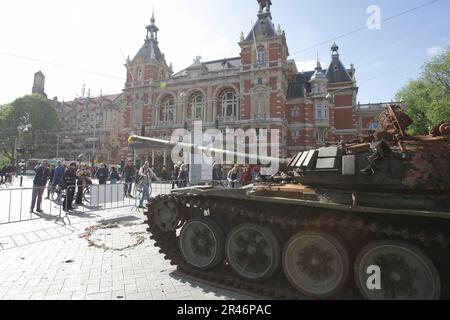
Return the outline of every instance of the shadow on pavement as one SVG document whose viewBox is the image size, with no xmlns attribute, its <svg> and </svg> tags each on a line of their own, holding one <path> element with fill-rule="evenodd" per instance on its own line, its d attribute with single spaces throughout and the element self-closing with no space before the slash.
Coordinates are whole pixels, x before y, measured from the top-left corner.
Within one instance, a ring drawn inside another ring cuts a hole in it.
<svg viewBox="0 0 450 320">
<path fill-rule="evenodd" d="M 258 298 L 256 298 L 248 295 L 244 293 L 236 292 L 231 288 L 230 289 L 216 285 L 206 283 L 201 280 L 196 280 L 178 273 L 178 271 L 175 271 L 169 274 L 169 276 L 174 279 L 182 283 L 187 284 L 194 288 L 198 288 L 202 289 L 204 293 L 211 293 L 218 297 L 224 297 L 228 300 L 236 299 L 241 300 L 253 300 Z"/>
</svg>

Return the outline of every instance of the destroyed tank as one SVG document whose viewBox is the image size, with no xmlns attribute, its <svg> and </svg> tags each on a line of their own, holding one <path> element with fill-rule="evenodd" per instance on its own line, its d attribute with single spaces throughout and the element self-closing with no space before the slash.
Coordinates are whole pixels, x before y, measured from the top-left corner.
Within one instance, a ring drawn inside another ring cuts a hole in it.
<svg viewBox="0 0 450 320">
<path fill-rule="evenodd" d="M 439 299 L 450 297 L 450 146 L 444 135 L 450 134 L 450 126 L 444 123 L 435 128 L 430 136 L 408 136 L 406 131 L 412 120 L 397 106 L 391 105 L 380 116 L 380 130 L 358 140 L 303 152 L 290 159 L 285 172 L 250 186 L 238 189 L 203 186 L 197 186 L 173 191 L 171 195 L 161 195 L 151 201 L 145 213 L 151 235 L 160 251 L 182 274 L 220 286 L 246 292 L 259 297 L 281 299 Z M 158 140 L 133 136 L 130 141 L 154 144 L 172 144 Z"/>
</svg>

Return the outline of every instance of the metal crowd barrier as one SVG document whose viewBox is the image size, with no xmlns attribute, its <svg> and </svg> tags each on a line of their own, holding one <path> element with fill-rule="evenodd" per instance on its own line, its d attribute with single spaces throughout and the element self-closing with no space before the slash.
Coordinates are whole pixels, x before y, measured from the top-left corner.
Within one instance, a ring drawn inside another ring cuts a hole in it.
<svg viewBox="0 0 450 320">
<path fill-rule="evenodd" d="M 132 184 L 132 197 L 125 196 L 125 183 L 101 185 L 95 184 L 89 186 L 91 192 L 83 192 L 82 200 L 83 204 L 76 205 L 78 186 L 75 186 L 73 201 L 74 210 L 67 214 L 64 209 L 63 202 L 64 198 L 72 187 L 68 188 L 61 193 L 64 195 L 58 198 L 56 193 L 53 198 L 57 201 L 46 199 L 47 195 L 47 187 L 41 188 L 9 188 L 11 189 L 0 188 L 0 225 L 41 219 L 54 220 L 56 222 L 68 220 L 70 224 L 70 216 L 74 216 L 107 210 L 134 207 L 138 207 L 142 192 Z M 172 181 L 166 181 L 164 182 L 152 182 L 150 198 L 153 198 L 161 194 L 169 194 L 172 189 Z M 42 213 L 36 212 L 36 205 L 34 208 L 34 212 L 30 213 L 33 190 L 39 190 L 43 190 L 41 209 Z"/>
<path fill-rule="evenodd" d="M 54 197 L 57 201 L 45 199 L 47 196 L 47 187 L 41 188 L 14 188 L 8 189 L 0 188 L 0 225 L 40 219 L 55 220 L 55 222 L 62 221 L 64 224 L 66 220 L 70 223 L 70 216 L 74 216 L 114 209 L 138 207 L 142 193 L 142 189 L 137 187 L 135 183 L 132 184 L 132 197 L 125 196 L 126 183 L 120 183 L 114 184 L 100 185 L 96 184 L 90 185 L 90 192 L 83 193 L 82 201 L 83 205 L 75 205 L 79 186 L 75 186 L 73 201 L 75 209 L 67 214 L 63 205 L 63 198 Z M 151 184 L 151 190 L 150 199 L 162 194 L 170 194 L 172 190 L 189 186 L 189 182 L 182 180 L 154 181 Z M 30 212 L 31 207 L 32 195 L 34 189 L 43 189 L 42 203 L 41 205 L 42 213 L 36 212 L 36 205 L 34 208 L 34 212 Z M 212 181 L 204 184 L 219 186 L 226 186 L 228 182 L 226 181 Z M 63 192 L 67 196 L 68 189 Z"/>
</svg>

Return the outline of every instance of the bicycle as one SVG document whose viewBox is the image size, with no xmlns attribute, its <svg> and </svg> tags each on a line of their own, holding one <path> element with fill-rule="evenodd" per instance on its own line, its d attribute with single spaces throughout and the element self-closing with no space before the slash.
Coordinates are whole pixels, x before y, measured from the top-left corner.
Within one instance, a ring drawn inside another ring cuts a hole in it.
<svg viewBox="0 0 450 320">
<path fill-rule="evenodd" d="M 51 201 L 60 206 L 63 204 L 64 197 L 65 195 L 63 190 L 58 186 L 57 186 L 52 189 L 50 197 Z"/>
<path fill-rule="evenodd" d="M 91 189 L 90 185 L 86 185 L 83 189 L 83 202 L 85 205 L 89 205 L 91 201 Z"/>
<path fill-rule="evenodd" d="M 6 187 L 4 188 L 9 188 L 13 186 L 14 184 L 14 175 L 10 174 L 6 173 L 8 174 L 5 174 L 3 183 L 2 184 Z"/>
<path fill-rule="evenodd" d="M 139 183 L 135 183 L 133 187 L 133 192 L 132 190 L 133 197 L 138 198 L 140 198 L 142 196 L 143 188 L 141 184 Z"/>
</svg>

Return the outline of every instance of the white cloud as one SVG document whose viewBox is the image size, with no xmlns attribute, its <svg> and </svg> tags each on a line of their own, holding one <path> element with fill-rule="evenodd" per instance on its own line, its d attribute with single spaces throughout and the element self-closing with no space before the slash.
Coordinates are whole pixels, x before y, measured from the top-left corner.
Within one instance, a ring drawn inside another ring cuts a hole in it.
<svg viewBox="0 0 450 320">
<path fill-rule="evenodd" d="M 435 47 L 428 48 L 427 51 L 428 55 L 433 56 L 435 56 L 441 53 L 442 53 L 443 49 L 442 47 L 438 46 L 433 46 Z"/>
</svg>

